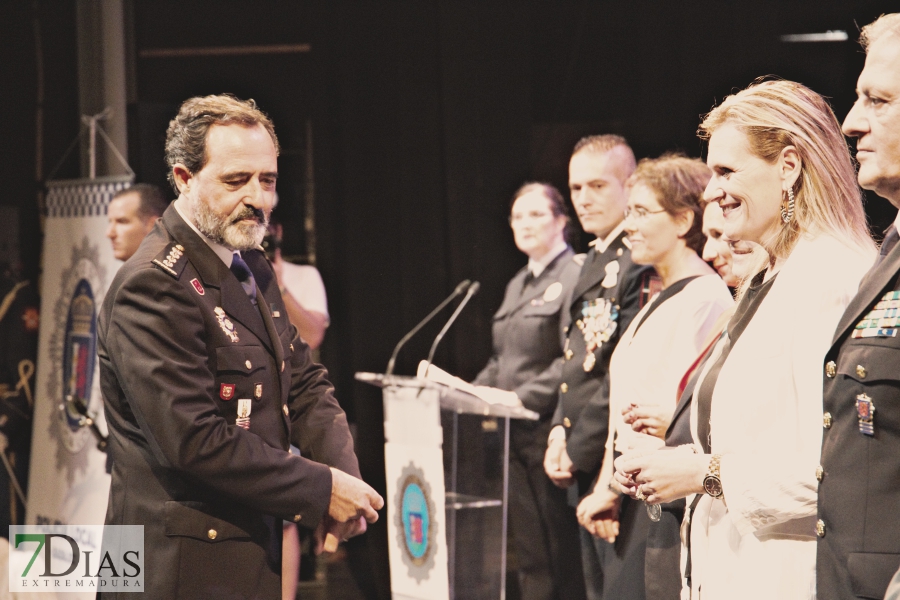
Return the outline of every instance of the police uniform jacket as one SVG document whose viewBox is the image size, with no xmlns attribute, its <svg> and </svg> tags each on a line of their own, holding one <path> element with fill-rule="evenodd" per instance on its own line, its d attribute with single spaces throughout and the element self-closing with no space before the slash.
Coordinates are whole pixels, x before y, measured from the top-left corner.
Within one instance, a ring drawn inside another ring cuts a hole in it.
<svg viewBox="0 0 900 600">
<path fill-rule="evenodd" d="M 562 364 L 563 325 L 570 295 L 581 268 L 570 248 L 566 248 L 536 277 L 531 277 L 526 266 L 509 281 L 502 304 L 493 318 L 493 356 L 472 383 L 514 391 L 525 407 L 538 413 L 541 417 L 536 421 L 515 419 L 510 422 L 509 508 L 511 529 L 519 563 L 521 595 L 524 600 L 563 598 L 576 600 L 584 598 L 577 525 L 565 491 L 555 487 L 545 474 L 543 460 L 557 397 Z"/>
<path fill-rule="evenodd" d="M 281 535 L 282 518 L 314 528 L 328 509 L 332 482 L 328 464 L 359 477 L 345 416 L 335 399 L 324 369 L 311 361 L 308 346 L 300 341 L 287 318 L 272 269 L 260 250 L 241 253 L 254 275 L 258 289 L 257 309 L 229 269 L 171 205 L 135 254 L 118 272 L 103 301 L 99 327 L 99 364 L 113 465 L 107 525 L 144 525 L 145 596 L 152 598 L 280 598 Z M 239 407 L 251 407 L 247 429 L 235 425 Z M 292 443 L 301 449 L 303 458 L 288 453 Z"/>
<path fill-rule="evenodd" d="M 573 251 L 569 247 L 549 263 L 539 276 L 530 279 L 528 266 L 519 271 L 508 284 L 502 304 L 494 316 L 492 328 L 493 356 L 473 381 L 474 385 L 486 385 L 515 392 L 526 408 L 536 412 L 548 423 L 556 407 L 559 381 L 563 360 L 562 356 L 563 332 L 562 316 L 572 289 L 579 276 L 580 264 L 575 261 Z M 544 447 L 547 435 L 540 442 Z"/>
<path fill-rule="evenodd" d="M 567 451 L 576 469 L 576 485 L 572 489 L 571 503 L 577 504 L 577 499 L 591 491 L 591 486 L 601 466 L 608 432 L 609 414 L 609 383 L 607 378 L 610 357 L 617 341 L 649 296 L 651 280 L 655 275 L 654 268 L 633 263 L 624 230 L 617 235 L 603 252 L 593 249 L 588 253 L 568 305 L 564 359 L 559 387 L 559 397 L 552 425 L 563 425 L 566 431 Z M 584 322 L 584 304 L 598 299 L 609 300 L 615 311 L 616 315 L 609 339 L 593 351 L 594 358 L 587 364 L 592 368 L 585 370 L 587 348 L 583 332 L 578 325 Z"/>
<path fill-rule="evenodd" d="M 843 314 L 824 362 L 824 404 L 821 466 L 818 472 L 817 591 L 819 599 L 883 598 L 891 578 L 900 566 L 900 339 L 897 334 L 896 308 L 900 294 L 900 244 L 896 244 L 884 258 L 863 280 L 858 293 Z"/>
</svg>

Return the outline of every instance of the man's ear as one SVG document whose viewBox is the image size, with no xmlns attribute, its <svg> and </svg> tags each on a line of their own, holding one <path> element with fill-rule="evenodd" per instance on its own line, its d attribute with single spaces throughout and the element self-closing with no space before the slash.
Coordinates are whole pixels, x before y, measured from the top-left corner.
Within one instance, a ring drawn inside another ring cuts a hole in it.
<svg viewBox="0 0 900 600">
<path fill-rule="evenodd" d="M 177 163 L 172 168 L 173 178 L 180 195 L 181 194 L 187 194 L 190 190 L 190 186 L 193 176 L 191 171 L 181 163 Z"/>
</svg>

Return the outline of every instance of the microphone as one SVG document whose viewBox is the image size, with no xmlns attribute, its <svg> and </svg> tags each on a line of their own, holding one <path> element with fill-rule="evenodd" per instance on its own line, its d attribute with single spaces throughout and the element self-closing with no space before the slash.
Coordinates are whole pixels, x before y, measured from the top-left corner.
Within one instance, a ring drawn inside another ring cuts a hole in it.
<svg viewBox="0 0 900 600">
<path fill-rule="evenodd" d="M 467 279 L 458 284 L 452 293 L 400 340 L 395 347 L 388 363 L 385 375 L 390 376 L 393 372 L 397 356 L 401 347 L 421 329 L 426 324 L 431 320 L 453 300 L 472 286 L 477 284 L 473 284 Z"/>
<path fill-rule="evenodd" d="M 465 297 L 460 303 L 435 339 L 430 349 L 427 360 L 427 366 L 425 372 L 427 376 L 427 371 L 431 364 L 437 346 L 445 334 L 461 312 L 470 299 L 480 290 L 480 283 L 476 281 L 472 283 L 469 287 Z"/>
</svg>

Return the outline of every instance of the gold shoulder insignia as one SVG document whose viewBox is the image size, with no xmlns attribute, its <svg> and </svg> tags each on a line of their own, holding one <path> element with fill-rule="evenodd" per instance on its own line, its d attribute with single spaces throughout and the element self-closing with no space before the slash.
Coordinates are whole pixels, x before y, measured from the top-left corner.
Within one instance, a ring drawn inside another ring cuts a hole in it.
<svg viewBox="0 0 900 600">
<path fill-rule="evenodd" d="M 184 257 L 184 247 L 180 244 L 172 242 L 163 249 L 151 262 L 156 266 L 171 276 L 177 279 L 180 275 L 187 261 Z"/>
</svg>

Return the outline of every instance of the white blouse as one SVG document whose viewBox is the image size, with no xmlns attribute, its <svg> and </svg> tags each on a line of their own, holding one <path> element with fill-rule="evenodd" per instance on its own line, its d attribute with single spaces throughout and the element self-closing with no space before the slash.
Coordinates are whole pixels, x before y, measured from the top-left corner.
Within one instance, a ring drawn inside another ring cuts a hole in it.
<svg viewBox="0 0 900 600">
<path fill-rule="evenodd" d="M 860 250 L 828 235 L 800 240 L 723 365 L 713 391 L 710 421 L 713 454 L 722 454 L 720 473 L 725 495 L 721 500 L 703 494 L 691 521 L 692 589 L 682 596 L 707 600 L 799 600 L 815 598 L 816 514 L 817 482 L 815 475 L 821 451 L 823 360 L 843 311 L 856 292 L 859 281 L 874 261 L 874 251 Z M 690 422 L 695 441 L 697 437 L 697 402 L 693 402 Z M 698 388 L 721 348 L 720 341 L 694 389 Z"/>
<path fill-rule="evenodd" d="M 662 439 L 633 431 L 630 425 L 625 424 L 622 412 L 629 404 L 666 406 L 671 414 L 678 403 L 677 388 L 685 372 L 703 349 L 703 343 L 721 313 L 733 305 L 733 301 L 727 286 L 717 274 L 697 277 L 653 311 L 638 330 L 638 325 L 657 300 L 658 294 L 638 313 L 616 346 L 610 362 L 610 421 L 607 453 L 611 456 L 613 445 L 620 452 L 636 448 L 654 448 L 663 445 Z"/>
</svg>

